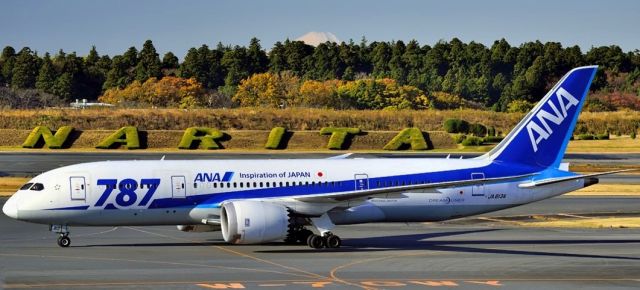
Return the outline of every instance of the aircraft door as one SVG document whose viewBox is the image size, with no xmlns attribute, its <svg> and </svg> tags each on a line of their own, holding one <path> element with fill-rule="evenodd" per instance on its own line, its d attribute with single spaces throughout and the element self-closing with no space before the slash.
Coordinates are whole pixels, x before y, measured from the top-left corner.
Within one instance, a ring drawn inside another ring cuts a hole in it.
<svg viewBox="0 0 640 290">
<path fill-rule="evenodd" d="M 484 196 L 485 194 L 484 183 L 480 183 L 472 185 L 472 196 Z M 484 179 L 485 177 L 484 173 L 472 173 L 471 175 L 471 179 L 475 180 L 480 179 Z"/>
<path fill-rule="evenodd" d="M 367 174 L 355 174 L 354 176 L 355 186 L 355 190 L 367 190 L 369 189 L 369 185 L 368 176 Z"/>
<path fill-rule="evenodd" d="M 172 197 L 175 198 L 185 198 L 186 196 L 186 180 L 185 176 L 171 176 L 172 188 Z"/>
<path fill-rule="evenodd" d="M 86 200 L 86 186 L 85 177 L 81 176 L 74 176 L 70 177 L 70 190 L 71 200 Z"/>
</svg>

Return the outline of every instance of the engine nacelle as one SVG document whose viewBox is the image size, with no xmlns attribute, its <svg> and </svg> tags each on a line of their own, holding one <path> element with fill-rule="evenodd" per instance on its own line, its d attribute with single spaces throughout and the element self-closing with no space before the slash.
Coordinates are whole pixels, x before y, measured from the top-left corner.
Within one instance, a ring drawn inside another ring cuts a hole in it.
<svg viewBox="0 0 640 290">
<path fill-rule="evenodd" d="M 184 232 L 208 232 L 219 231 L 221 227 L 216 225 L 217 226 L 211 225 L 207 225 L 201 224 L 203 225 L 177 225 L 177 229 Z"/>
<path fill-rule="evenodd" d="M 283 239 L 287 236 L 289 228 L 289 213 L 286 207 L 266 202 L 261 201 L 241 200 L 224 203 L 221 209 L 221 228 L 223 237 L 226 242 L 236 244 L 255 244 L 273 241 Z"/>
</svg>

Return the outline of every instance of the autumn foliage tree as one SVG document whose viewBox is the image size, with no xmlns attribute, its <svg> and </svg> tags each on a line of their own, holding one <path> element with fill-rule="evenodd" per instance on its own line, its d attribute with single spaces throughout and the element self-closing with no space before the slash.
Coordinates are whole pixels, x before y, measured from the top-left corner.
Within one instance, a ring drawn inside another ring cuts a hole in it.
<svg viewBox="0 0 640 290">
<path fill-rule="evenodd" d="M 178 106 L 182 108 L 192 108 L 201 105 L 205 92 L 203 86 L 193 78 L 188 79 L 176 77 L 165 77 L 159 80 L 156 78 L 151 78 L 142 83 L 138 81 L 134 81 L 129 85 L 122 89 L 114 88 L 106 90 L 104 94 L 99 97 L 99 101 L 112 104 L 131 103 L 144 105 L 145 104 L 160 107 Z"/>
<path fill-rule="evenodd" d="M 428 108 L 431 104 L 423 91 L 415 87 L 407 85 L 401 85 L 392 79 L 366 79 L 347 82 L 337 88 L 338 98 L 347 103 L 353 108 L 360 109 L 415 109 Z"/>
<path fill-rule="evenodd" d="M 329 108 L 339 108 L 341 104 L 336 90 L 345 82 L 337 80 L 320 81 L 308 80 L 303 82 L 300 88 L 299 93 L 301 100 L 301 104 L 308 107 Z"/>
<path fill-rule="evenodd" d="M 243 106 L 279 107 L 284 106 L 298 105 L 301 101 L 297 98 L 300 81 L 298 77 L 288 72 L 276 73 L 268 73 L 259 73 L 241 81 L 239 85 L 236 93 L 233 97 L 233 100 Z"/>
</svg>

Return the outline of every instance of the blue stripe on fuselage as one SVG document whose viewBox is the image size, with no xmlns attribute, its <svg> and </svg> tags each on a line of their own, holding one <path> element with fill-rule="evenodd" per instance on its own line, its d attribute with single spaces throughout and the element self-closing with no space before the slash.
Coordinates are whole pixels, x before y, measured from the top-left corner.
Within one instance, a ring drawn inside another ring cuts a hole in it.
<svg viewBox="0 0 640 290">
<path fill-rule="evenodd" d="M 251 189 L 239 191 L 193 195 L 181 199 L 167 198 L 154 200 L 148 208 L 188 207 L 207 208 L 215 208 L 219 207 L 221 203 L 227 200 L 236 199 L 275 198 L 279 197 L 313 195 L 338 193 L 343 192 L 350 192 L 355 190 L 355 182 L 352 178 L 351 180 L 340 180 L 330 181 L 328 185 L 317 186 L 309 185 Z M 469 168 L 446 171 L 369 178 L 369 189 L 390 188 L 397 186 L 396 181 L 400 185 L 410 185 L 415 182 L 435 183 L 470 179 L 472 173 L 484 173 L 485 178 L 496 178 L 528 174 L 542 171 L 544 168 L 534 167 L 530 167 L 508 164 L 491 163 L 488 166 L 476 168 Z M 334 182 L 340 185 L 331 185 Z M 385 186 L 390 183 L 392 186 Z"/>
<path fill-rule="evenodd" d="M 304 185 L 264 188 L 247 189 L 238 191 L 192 195 L 181 198 L 164 198 L 153 200 L 149 205 L 148 209 L 157 209 L 183 207 L 204 208 L 218 208 L 222 202 L 228 200 L 266 198 L 328 194 L 354 191 L 356 186 L 354 179 L 329 181 L 327 185 Z M 392 188 L 398 186 L 422 183 L 436 183 L 471 179 L 471 173 L 484 173 L 485 178 L 496 178 L 529 174 L 544 171 L 544 168 L 500 163 L 502 162 L 494 162 L 486 166 L 475 168 L 469 168 L 445 171 L 390 176 L 369 178 L 369 189 Z M 87 210 L 90 206 L 55 208 L 50 210 Z M 229 180 L 234 172 L 226 172 L 224 176 L 230 175 Z"/>
</svg>

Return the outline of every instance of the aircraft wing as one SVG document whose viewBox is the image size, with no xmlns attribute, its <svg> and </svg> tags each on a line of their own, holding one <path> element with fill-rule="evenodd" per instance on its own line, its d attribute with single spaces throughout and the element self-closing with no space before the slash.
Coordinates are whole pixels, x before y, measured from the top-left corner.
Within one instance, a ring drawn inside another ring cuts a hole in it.
<svg viewBox="0 0 640 290">
<path fill-rule="evenodd" d="M 606 172 L 597 173 L 571 176 L 555 178 L 551 178 L 539 180 L 532 181 L 524 183 L 518 185 L 518 187 L 523 188 L 529 188 L 546 185 L 567 181 L 580 179 L 598 176 L 618 173 L 632 171 L 637 169 L 625 169 L 623 170 L 618 170 Z"/>
<path fill-rule="evenodd" d="M 458 186 L 462 186 L 479 184 L 503 181 L 514 180 L 532 176 L 537 173 L 533 173 L 531 174 L 519 175 L 503 177 L 450 181 L 440 182 L 390 187 L 344 192 L 295 197 L 296 200 L 306 202 L 337 202 L 351 200 L 360 198 L 371 197 L 384 194 L 399 194 L 417 190 L 440 188 Z"/>
</svg>

